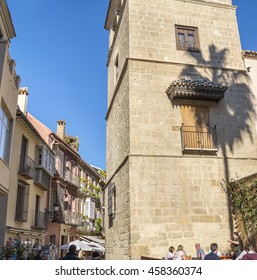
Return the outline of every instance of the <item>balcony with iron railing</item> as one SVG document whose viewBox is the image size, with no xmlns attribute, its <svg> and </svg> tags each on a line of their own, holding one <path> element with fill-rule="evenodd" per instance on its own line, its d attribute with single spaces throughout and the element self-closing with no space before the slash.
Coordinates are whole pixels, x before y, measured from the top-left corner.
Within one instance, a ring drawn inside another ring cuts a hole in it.
<svg viewBox="0 0 257 280">
<path fill-rule="evenodd" d="M 22 176 L 27 179 L 33 179 L 35 174 L 35 162 L 27 155 L 21 155 L 20 157 L 20 161 L 18 173 Z"/>
<path fill-rule="evenodd" d="M 217 139 L 216 126 L 212 127 L 204 127 L 186 126 L 182 125 L 181 128 L 181 133 L 182 151 L 185 152 L 201 151 L 202 152 L 216 152 L 218 151 L 217 144 Z"/>
<path fill-rule="evenodd" d="M 82 224 L 82 219 L 80 215 L 76 212 L 68 211 L 66 211 L 65 216 L 65 222 L 66 224 L 77 225 L 77 226 L 81 224 Z"/>
<path fill-rule="evenodd" d="M 46 229 L 47 227 L 47 212 L 35 211 L 33 211 L 33 226 L 32 226 L 33 228 L 42 229 Z"/>
<path fill-rule="evenodd" d="M 65 180 L 74 185 L 78 187 L 79 187 L 81 183 L 80 183 L 81 181 L 79 177 L 79 176 L 67 169 L 65 172 Z"/>
</svg>

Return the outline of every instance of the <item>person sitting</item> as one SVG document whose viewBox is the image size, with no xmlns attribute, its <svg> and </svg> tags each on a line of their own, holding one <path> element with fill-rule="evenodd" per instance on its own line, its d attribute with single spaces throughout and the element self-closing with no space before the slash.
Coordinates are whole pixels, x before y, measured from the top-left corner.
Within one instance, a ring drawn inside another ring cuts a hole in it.
<svg viewBox="0 0 257 280">
<path fill-rule="evenodd" d="M 186 255 L 186 251 L 185 253 L 184 249 L 182 245 L 179 245 L 177 250 L 174 255 L 174 258 L 172 259 L 177 260 L 181 260 L 185 259 Z"/>
<path fill-rule="evenodd" d="M 175 249 L 172 245 L 171 247 L 170 245 L 168 253 L 166 255 L 165 259 L 168 260 L 173 260 Z"/>
<path fill-rule="evenodd" d="M 256 253 L 251 245 L 246 245 L 245 247 L 246 255 L 245 253 L 241 259 L 242 260 L 257 260 L 257 253 Z"/>
<path fill-rule="evenodd" d="M 80 259 L 76 253 L 76 245 L 72 244 L 71 246 L 70 244 L 69 251 L 62 259 L 63 260 L 80 260 Z"/>
<path fill-rule="evenodd" d="M 218 244 L 216 243 L 212 243 L 210 246 L 210 248 L 211 252 L 206 255 L 205 254 L 204 260 L 221 260 L 219 256 L 217 255 L 218 251 Z"/>
<path fill-rule="evenodd" d="M 196 258 L 202 260 L 203 260 L 205 256 L 205 252 L 204 251 L 201 247 L 199 243 L 197 243 L 195 244 L 196 252 Z"/>
</svg>

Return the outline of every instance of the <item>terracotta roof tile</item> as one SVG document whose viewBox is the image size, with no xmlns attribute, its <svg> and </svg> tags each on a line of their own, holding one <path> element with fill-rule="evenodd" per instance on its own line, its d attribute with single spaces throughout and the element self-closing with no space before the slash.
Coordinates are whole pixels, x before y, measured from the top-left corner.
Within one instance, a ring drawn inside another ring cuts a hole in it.
<svg viewBox="0 0 257 280">
<path fill-rule="evenodd" d="M 245 58 L 257 60 L 257 52 L 248 50 L 244 50 L 243 52 L 242 50 L 242 57 Z"/>
<path fill-rule="evenodd" d="M 174 81 L 170 84 L 166 91 L 166 92 L 170 99 L 178 98 L 181 99 L 187 99 L 208 100 L 218 102 L 220 99 L 224 97 L 224 94 L 227 89 L 227 86 L 217 83 L 211 82 L 205 79 L 191 80 L 187 80 L 189 79 L 182 78 L 182 79 Z"/>
</svg>

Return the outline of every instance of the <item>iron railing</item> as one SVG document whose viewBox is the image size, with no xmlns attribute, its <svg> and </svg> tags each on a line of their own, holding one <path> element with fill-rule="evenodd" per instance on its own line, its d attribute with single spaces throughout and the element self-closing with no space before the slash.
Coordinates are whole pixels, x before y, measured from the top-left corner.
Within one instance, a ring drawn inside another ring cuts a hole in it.
<svg viewBox="0 0 257 280">
<path fill-rule="evenodd" d="M 80 186 L 80 178 L 78 177 L 79 176 L 69 170 L 66 170 L 65 173 L 65 180 L 74 185 L 78 187 Z"/>
<path fill-rule="evenodd" d="M 182 149 L 183 151 L 188 150 L 192 150 L 211 151 L 217 151 L 217 139 L 216 126 L 212 127 L 204 127 L 186 126 L 182 125 L 181 130 L 181 135 Z"/>
<path fill-rule="evenodd" d="M 65 223 L 67 224 L 76 225 L 80 225 L 82 223 L 82 219 L 81 218 L 78 214 L 77 212 L 67 211 L 65 214 Z"/>
<path fill-rule="evenodd" d="M 32 179 L 34 178 L 35 168 L 35 162 L 27 155 L 21 155 L 20 158 L 19 170 L 19 174 L 28 179 Z"/>
<path fill-rule="evenodd" d="M 42 229 L 46 229 L 47 225 L 47 213 L 45 212 L 37 211 L 33 211 L 33 218 L 34 216 L 33 223 L 33 227 L 35 228 Z"/>
</svg>

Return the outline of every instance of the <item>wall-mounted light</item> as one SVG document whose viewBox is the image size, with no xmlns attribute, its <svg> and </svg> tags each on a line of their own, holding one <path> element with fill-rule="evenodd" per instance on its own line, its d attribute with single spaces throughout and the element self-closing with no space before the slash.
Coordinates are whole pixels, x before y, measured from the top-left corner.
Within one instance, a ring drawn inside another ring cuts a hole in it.
<svg viewBox="0 0 257 280">
<path fill-rule="evenodd" d="M 54 202 L 53 207 L 54 212 L 58 212 L 59 210 L 59 203 L 55 203 Z"/>
</svg>

